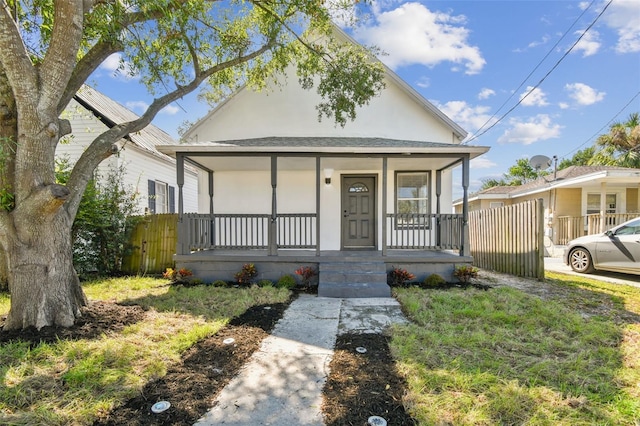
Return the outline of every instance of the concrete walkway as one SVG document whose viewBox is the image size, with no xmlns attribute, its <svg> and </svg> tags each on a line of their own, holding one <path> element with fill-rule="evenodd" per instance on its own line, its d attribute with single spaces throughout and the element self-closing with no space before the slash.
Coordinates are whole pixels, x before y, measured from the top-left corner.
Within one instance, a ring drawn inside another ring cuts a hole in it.
<svg viewBox="0 0 640 426">
<path fill-rule="evenodd" d="M 396 300 L 391 298 L 340 299 L 301 295 L 286 310 L 283 317 L 276 325 L 271 335 L 264 340 L 260 348 L 238 374 L 222 391 L 216 400 L 214 406 L 196 425 L 308 425 L 323 426 L 321 410 L 322 390 L 329 372 L 328 369 L 337 335 L 350 332 L 367 333 L 382 333 L 388 325 L 406 321 Z"/>
</svg>

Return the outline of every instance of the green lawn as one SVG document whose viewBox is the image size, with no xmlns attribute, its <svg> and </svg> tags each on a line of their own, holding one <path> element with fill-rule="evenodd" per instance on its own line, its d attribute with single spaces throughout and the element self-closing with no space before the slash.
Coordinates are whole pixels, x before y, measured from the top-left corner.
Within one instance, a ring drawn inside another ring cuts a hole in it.
<svg viewBox="0 0 640 426">
<path fill-rule="evenodd" d="M 558 274 L 548 274 L 548 282 L 563 290 L 564 295 L 544 300 L 507 287 L 483 291 L 472 289 L 437 290 L 397 289 L 397 296 L 412 324 L 394 328 L 392 349 L 400 371 L 408 381 L 409 387 L 406 403 L 409 412 L 423 425 L 449 424 L 456 425 L 636 425 L 640 418 L 640 289 Z"/>
<path fill-rule="evenodd" d="M 89 340 L 65 340 L 50 344 L 40 344 L 31 348 L 23 342 L 0 345 L 0 424 L 23 425 L 48 425 L 91 424 L 98 414 L 136 395 L 147 381 L 163 376 L 171 364 L 179 360 L 182 353 L 196 342 L 217 332 L 233 317 L 242 313 L 251 306 L 269 303 L 285 302 L 291 294 L 286 290 L 269 287 L 240 289 L 234 288 L 200 287 L 187 288 L 167 286 L 168 280 L 147 278 L 123 278 L 97 281 L 83 284 L 89 300 L 110 300 L 143 306 L 148 310 L 144 320 L 128 326 L 121 331 Z M 0 295 L 0 315 L 6 315 L 9 308 L 8 295 Z"/>
</svg>

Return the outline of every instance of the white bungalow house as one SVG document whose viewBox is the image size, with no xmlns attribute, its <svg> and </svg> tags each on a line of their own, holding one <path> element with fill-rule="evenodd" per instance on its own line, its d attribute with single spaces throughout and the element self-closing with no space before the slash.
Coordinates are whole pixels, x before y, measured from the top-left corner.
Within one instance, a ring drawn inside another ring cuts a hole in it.
<svg viewBox="0 0 640 426">
<path fill-rule="evenodd" d="M 260 278 L 275 280 L 303 266 L 315 267 L 319 274 L 319 295 L 333 297 L 366 297 L 389 296 L 386 273 L 394 267 L 406 269 L 419 279 L 436 272 L 451 281 L 455 265 L 471 263 L 466 225 L 466 210 L 461 214 L 452 214 L 452 168 L 462 167 L 462 180 L 456 183 L 466 195 L 469 182 L 469 160 L 489 151 L 487 147 L 462 145 L 466 132 L 390 70 L 386 69 L 386 89 L 367 106 L 358 110 L 356 120 L 342 128 L 327 120 L 319 122 L 315 106 L 320 102 L 317 93 L 300 88 L 295 77 L 288 80 L 295 82 L 269 92 L 257 93 L 245 88 L 232 95 L 189 129 L 182 144 L 158 147 L 160 151 L 177 158 L 179 231 L 176 266 L 191 269 L 199 278 L 231 280 L 245 262 L 255 264 Z M 199 198 L 199 213 L 190 214 L 181 201 L 188 185 L 184 178 L 185 163 L 200 168 L 200 182 L 210 189 Z"/>
<path fill-rule="evenodd" d="M 175 159 L 158 151 L 156 147 L 161 144 L 175 144 L 174 138 L 154 125 L 150 125 L 139 132 L 127 136 L 117 143 L 118 152 L 102 162 L 98 168 L 99 175 L 105 176 L 109 171 L 124 166 L 125 172 L 123 186 L 134 189 L 138 195 L 138 213 L 176 213 L 176 186 Z M 136 114 L 98 91 L 88 86 L 83 86 L 74 97 L 63 113 L 63 118 L 70 120 L 72 128 L 72 134 L 67 143 L 60 143 L 56 149 L 56 157 L 60 158 L 67 157 L 72 165 L 87 147 L 96 137 L 116 124 L 138 119 Z M 189 211 L 196 211 L 198 203 L 197 171 L 191 167 L 185 170 L 184 179 L 188 184 L 183 193 L 183 206 Z"/>
<path fill-rule="evenodd" d="M 543 200 L 546 227 L 545 240 L 546 254 L 550 256 L 561 256 L 567 242 L 580 236 L 603 232 L 623 222 L 640 216 L 640 169 L 605 166 L 572 166 L 519 186 L 500 186 L 487 189 L 468 196 L 468 207 L 469 211 L 506 206 L 538 198 Z M 454 201 L 455 212 L 462 212 L 464 204 L 462 199 Z"/>
</svg>

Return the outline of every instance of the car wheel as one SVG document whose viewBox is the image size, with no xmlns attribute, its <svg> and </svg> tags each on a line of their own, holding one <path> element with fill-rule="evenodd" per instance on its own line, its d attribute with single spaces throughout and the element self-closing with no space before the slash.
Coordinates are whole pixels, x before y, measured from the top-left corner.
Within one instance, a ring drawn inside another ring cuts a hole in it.
<svg viewBox="0 0 640 426">
<path fill-rule="evenodd" d="M 572 250 L 569 256 L 569 263 L 571 267 L 575 272 L 584 273 L 590 273 L 594 272 L 593 262 L 589 251 L 584 248 L 579 247 Z"/>
</svg>

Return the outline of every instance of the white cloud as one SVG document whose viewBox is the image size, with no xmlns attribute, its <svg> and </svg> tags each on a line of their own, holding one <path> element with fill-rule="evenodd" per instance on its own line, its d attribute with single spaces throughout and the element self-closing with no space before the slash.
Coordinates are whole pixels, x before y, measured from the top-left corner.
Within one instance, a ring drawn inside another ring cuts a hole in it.
<svg viewBox="0 0 640 426">
<path fill-rule="evenodd" d="M 618 0 L 613 2 L 603 16 L 605 24 L 616 31 L 618 35 L 618 41 L 616 47 L 617 53 L 631 53 L 640 51 L 640 2 L 637 0 Z"/>
<path fill-rule="evenodd" d="M 567 109 L 571 106 L 567 103 L 565 102 L 561 102 L 557 105 L 562 109 Z"/>
<path fill-rule="evenodd" d="M 395 9 L 384 12 L 374 12 L 377 24 L 373 26 L 361 27 L 356 30 L 356 38 L 366 44 L 379 46 L 388 55 L 381 59 L 390 67 L 395 68 L 412 64 L 420 64 L 431 67 L 444 62 L 450 62 L 454 64 L 454 69 L 463 65 L 466 74 L 476 74 L 481 71 L 486 62 L 477 46 L 470 45 L 467 40 L 470 31 L 463 26 L 466 19 L 463 15 L 455 16 L 440 12 L 433 12 L 423 5 L 418 3 L 406 3 Z"/>
<path fill-rule="evenodd" d="M 544 106 L 548 105 L 546 98 L 546 94 L 539 88 L 535 88 L 531 86 L 528 86 L 525 91 L 520 96 L 521 105 L 526 106 Z"/>
<path fill-rule="evenodd" d="M 143 113 L 146 111 L 149 106 L 149 104 L 143 101 L 127 101 L 125 104 L 126 107 L 132 111 L 139 113 Z"/>
<path fill-rule="evenodd" d="M 497 93 L 493 90 L 488 88 L 482 88 L 478 95 L 478 99 L 483 100 L 495 95 Z"/>
<path fill-rule="evenodd" d="M 138 74 L 132 72 L 132 65 L 125 61 L 123 61 L 120 53 L 114 53 L 105 59 L 99 67 L 99 69 L 109 72 L 111 78 L 127 81 L 138 78 Z"/>
<path fill-rule="evenodd" d="M 588 30 L 580 40 L 574 47 L 573 52 L 582 51 L 584 57 L 590 56 L 596 54 L 600 48 L 601 44 L 599 40 L 599 33 L 594 30 Z M 578 36 L 584 31 L 582 30 L 573 33 Z"/>
<path fill-rule="evenodd" d="M 429 77 L 420 77 L 418 81 L 416 83 L 417 86 L 423 88 L 427 88 L 431 85 Z"/>
<path fill-rule="evenodd" d="M 545 114 L 540 114 L 525 121 L 515 118 L 509 120 L 510 128 L 503 133 L 497 140 L 500 143 L 519 143 L 527 145 L 543 140 L 559 137 L 562 126 L 552 123 L 551 118 Z"/>
<path fill-rule="evenodd" d="M 491 117 L 490 108 L 486 106 L 472 106 L 463 101 L 450 101 L 444 104 L 437 104 L 438 108 L 454 121 L 467 130 L 471 129 L 475 132 L 488 121 L 490 125 L 496 119 Z M 472 135 L 467 136 L 471 137 Z"/>
<path fill-rule="evenodd" d="M 473 169 L 486 169 L 491 168 L 498 165 L 494 162 L 485 157 L 478 157 L 476 158 L 471 160 L 470 163 L 470 168 Z"/>
<path fill-rule="evenodd" d="M 180 108 L 174 105 L 170 104 L 169 104 L 159 111 L 160 114 L 173 115 L 177 114 L 180 110 Z"/>
<path fill-rule="evenodd" d="M 580 105 L 590 105 L 598 102 L 604 99 L 606 92 L 599 92 L 587 85 L 582 83 L 573 83 L 571 84 L 566 84 L 565 88 L 569 93 L 569 97 L 576 101 Z"/>
</svg>

